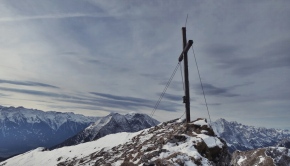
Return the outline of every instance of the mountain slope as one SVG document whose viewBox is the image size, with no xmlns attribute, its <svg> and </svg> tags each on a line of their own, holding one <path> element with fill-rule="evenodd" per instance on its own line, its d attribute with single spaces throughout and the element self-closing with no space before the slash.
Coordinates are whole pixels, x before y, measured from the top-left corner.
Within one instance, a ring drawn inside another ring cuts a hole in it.
<svg viewBox="0 0 290 166">
<path fill-rule="evenodd" d="M 157 126 L 134 133 L 118 133 L 105 136 L 95 141 L 85 143 L 74 146 L 65 147 L 49 151 L 42 148 L 39 148 L 23 154 L 19 155 L 0 163 L 1 166 L 20 165 L 24 166 L 53 165 L 126 165 L 207 165 L 211 166 L 216 165 L 228 165 L 230 161 L 230 155 L 227 151 L 226 145 L 224 141 L 214 136 L 213 130 L 209 126 L 204 119 L 199 119 L 186 125 L 180 121 L 176 121 L 176 120 L 163 123 Z"/>
<path fill-rule="evenodd" d="M 285 139 L 290 139 L 290 133 L 288 130 L 272 129 L 263 128 L 244 125 L 236 122 L 229 122 L 224 119 L 218 119 L 218 120 L 212 123 L 212 125 L 213 129 L 218 136 L 222 138 L 226 141 L 229 148 L 230 152 L 232 152 L 236 150 L 240 150 L 242 151 L 255 149 L 265 147 L 271 146 L 275 146 L 281 141 Z"/>
<path fill-rule="evenodd" d="M 276 166 L 274 165 L 281 166 L 289 166 L 290 164 L 290 150 L 284 147 L 268 147 L 266 148 L 261 148 L 253 150 L 243 152 L 239 151 L 235 151 L 232 158 L 231 165 L 236 166 L 247 166 L 251 165 L 268 166 Z"/>
<path fill-rule="evenodd" d="M 51 112 L 45 112 L 38 110 L 31 109 L 27 109 L 22 107 L 6 107 L 0 106 L 0 157 L 7 157 L 27 151 L 35 148 L 40 146 L 49 147 L 59 143 L 81 131 L 90 124 L 99 118 L 93 117 L 86 117 L 82 115 L 78 115 L 73 113 L 64 113 L 49 111 Z"/>
<path fill-rule="evenodd" d="M 148 116 L 148 115 L 136 113 L 132 114 L 121 115 L 117 113 L 112 113 L 107 116 L 101 118 L 94 123 L 92 124 L 76 135 L 66 140 L 62 143 L 51 148 L 52 149 L 59 148 L 65 146 L 78 145 L 76 144 L 87 142 L 94 140 L 96 140 L 106 135 L 121 132 L 134 132 L 157 125 L 160 123 L 156 120 Z"/>
</svg>

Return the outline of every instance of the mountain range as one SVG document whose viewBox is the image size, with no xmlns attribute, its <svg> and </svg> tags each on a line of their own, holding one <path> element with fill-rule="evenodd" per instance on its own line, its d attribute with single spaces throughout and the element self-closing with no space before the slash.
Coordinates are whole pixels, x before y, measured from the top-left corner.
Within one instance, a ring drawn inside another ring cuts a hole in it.
<svg viewBox="0 0 290 166">
<path fill-rule="evenodd" d="M 234 152 L 236 150 L 244 151 L 249 150 L 251 150 L 264 147 L 275 146 L 281 142 L 281 141 L 290 140 L 290 134 L 289 130 L 273 129 L 269 129 L 262 127 L 257 127 L 245 125 L 242 124 L 234 121 L 233 122 L 229 122 L 224 119 L 219 119 L 214 122 L 211 125 L 216 134 L 227 142 L 228 147 L 230 151 L 230 152 Z"/>
<path fill-rule="evenodd" d="M 270 165 L 275 164 L 287 163 L 290 156 L 289 145 L 290 147 L 290 133 L 288 130 L 272 129 L 244 125 L 237 122 L 229 122 L 224 119 L 219 119 L 210 124 L 213 130 L 210 129 L 204 130 L 195 123 L 194 132 L 191 134 L 187 132 L 177 131 L 182 135 L 187 135 L 185 140 L 183 136 L 175 136 L 163 134 L 176 130 L 181 130 L 180 126 L 182 120 L 177 121 L 165 122 L 161 124 L 147 115 L 144 114 L 134 113 L 123 115 L 116 113 L 112 113 L 104 117 L 88 117 L 71 113 L 63 113 L 51 111 L 47 112 L 33 109 L 28 109 L 21 107 L 6 107 L 0 106 L 0 161 L 9 156 L 16 155 L 31 150 L 28 154 L 33 155 L 45 151 L 53 152 L 66 151 L 70 149 L 78 152 L 77 147 L 92 145 L 88 142 L 94 142 L 100 139 L 107 138 L 107 143 L 102 142 L 96 149 L 104 146 L 114 148 L 107 151 L 96 151 L 87 147 L 87 151 L 105 155 L 109 151 L 121 155 L 122 150 L 126 153 L 131 150 L 125 147 L 131 147 L 128 143 L 128 138 L 132 139 L 139 134 L 138 139 L 147 139 L 147 135 L 154 134 L 158 135 L 161 140 L 165 135 L 171 143 L 174 139 L 177 146 L 189 138 L 198 134 L 209 134 L 218 138 L 234 156 L 232 159 L 231 164 L 236 166 L 240 165 L 255 164 L 268 164 L 271 158 Z M 74 160 L 69 157 L 67 158 L 69 162 L 63 161 L 64 156 L 59 156 L 58 163 L 67 164 L 72 164 L 87 160 L 81 153 L 80 160 Z M 150 149 L 150 143 L 155 145 L 159 140 L 155 138 L 155 141 L 149 140 L 143 142 L 139 142 L 138 146 L 142 149 L 141 145 Z M 112 142 L 118 142 L 114 137 L 121 139 L 122 149 L 116 151 L 117 144 Z M 200 126 L 207 125 L 206 122 L 200 121 L 198 122 Z M 200 159 L 205 162 L 212 163 L 207 156 L 206 159 Z M 171 128 L 165 127 L 167 123 L 173 126 Z M 188 151 L 185 158 L 191 158 Z M 204 151 L 200 151 L 199 154 L 207 155 Z M 115 158 L 109 158 L 113 161 L 118 160 Z M 146 132 L 150 129 L 144 130 L 143 129 L 150 128 L 151 132 Z M 137 146 L 136 141 L 133 146 Z M 49 151 L 47 147 L 52 147 Z M 258 155 L 254 159 L 254 154 Z M 255 159 L 260 157 L 260 161 Z M 196 148 L 198 145 L 192 145 Z M 136 132 L 142 130 L 142 132 Z"/>
<path fill-rule="evenodd" d="M 51 111 L 47 112 L 42 111 L 33 109 L 29 109 L 21 107 L 6 107 L 0 106 L 0 157 L 5 158 L 17 154 L 22 153 L 35 148 L 40 147 L 50 147 L 59 143 L 81 131 L 89 125 L 99 119 L 98 117 L 87 117 L 82 115 L 78 115 L 73 113 L 64 113 Z"/>
<path fill-rule="evenodd" d="M 74 145 L 98 139 L 106 135 L 119 132 L 134 132 L 157 125 L 159 122 L 145 114 L 131 113 L 124 115 L 116 113 L 112 113 L 104 117 L 89 117 L 72 113 L 63 113 L 51 111 L 47 112 L 33 109 L 29 109 L 22 107 L 6 107 L 0 106 L 0 160 L 14 155 L 19 154 L 38 147 L 52 148 L 58 148 L 64 146 Z"/>
<path fill-rule="evenodd" d="M 213 131 L 209 126 L 204 119 L 198 119 L 186 125 L 180 120 L 173 120 L 168 122 L 164 122 L 156 126 L 133 133 L 122 132 L 105 136 L 97 140 L 80 144 L 73 146 L 69 146 L 51 150 L 40 148 L 30 151 L 24 154 L 19 155 L 0 163 L 0 165 L 7 166 L 19 165 L 26 166 L 51 165 L 96 165 L 129 166 L 142 165 L 147 166 L 152 165 L 206 165 L 210 166 L 219 165 L 217 166 L 227 165 L 230 161 L 230 155 L 227 150 L 225 141 L 215 136 Z"/>
<path fill-rule="evenodd" d="M 134 113 L 125 115 L 121 115 L 117 113 L 112 113 L 107 116 L 99 118 L 87 117 L 95 120 L 74 135 L 67 139 L 50 150 L 44 147 L 29 151 L 6 160 L 0 163 L 6 166 L 18 164 L 25 165 L 53 164 L 51 165 L 104 165 L 109 163 L 115 165 L 150 165 L 155 164 L 172 165 L 231 165 L 235 166 L 258 165 L 277 165 L 286 166 L 290 163 L 289 136 L 289 130 L 271 129 L 262 128 L 244 125 L 236 122 L 229 122 L 224 119 L 219 119 L 209 125 L 205 119 L 198 119 L 186 125 L 182 119 L 165 122 L 157 125 L 159 122 L 146 115 Z M 50 120 L 39 118 L 42 117 L 35 112 L 42 114 L 42 111 L 26 109 L 22 107 L 1 107 L 0 115 L 1 119 L 1 128 L 7 128 L 8 121 L 12 121 L 16 124 L 21 124 L 19 119 L 24 117 L 26 123 L 35 123 L 35 125 L 46 122 L 50 128 L 57 130 L 64 124 L 64 120 L 50 114 L 63 114 L 55 112 L 45 112 Z M 228 150 L 235 151 L 231 156 Z M 8 136 L 10 130 L 4 130 Z M 80 121 L 81 118 L 76 118 L 75 121 Z M 37 116 L 33 118 L 32 113 Z M 20 112 L 25 115 L 20 116 Z M 69 117 L 67 113 L 62 113 Z M 52 118 L 57 122 L 52 122 Z M 140 129 L 151 127 L 150 129 Z"/>
</svg>

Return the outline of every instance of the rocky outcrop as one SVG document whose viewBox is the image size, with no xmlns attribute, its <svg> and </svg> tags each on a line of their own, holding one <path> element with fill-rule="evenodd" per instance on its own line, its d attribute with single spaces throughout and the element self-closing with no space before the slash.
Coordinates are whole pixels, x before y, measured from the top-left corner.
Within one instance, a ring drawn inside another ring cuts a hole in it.
<svg viewBox="0 0 290 166">
<path fill-rule="evenodd" d="M 265 166 L 290 166 L 290 150 L 284 147 L 270 147 L 266 148 L 262 148 L 254 150 L 246 151 L 243 152 L 239 151 L 235 151 L 232 156 L 231 165 L 234 166 L 248 166 L 252 165 Z"/>
<path fill-rule="evenodd" d="M 284 147 L 290 149 L 290 140 L 289 139 L 285 139 L 281 141 L 277 144 L 277 147 Z"/>
</svg>

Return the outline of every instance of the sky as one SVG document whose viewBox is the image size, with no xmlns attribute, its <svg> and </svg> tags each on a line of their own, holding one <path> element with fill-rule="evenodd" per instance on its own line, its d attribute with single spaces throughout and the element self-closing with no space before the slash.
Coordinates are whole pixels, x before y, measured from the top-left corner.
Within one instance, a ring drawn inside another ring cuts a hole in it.
<svg viewBox="0 0 290 166">
<path fill-rule="evenodd" d="M 25 0 L 1 0 L 0 13 L 0 106 L 21 106 L 48 111 L 71 112 L 92 116 L 104 116 L 112 112 L 124 113 L 135 112 L 144 113 L 150 115 L 164 88 L 178 62 L 178 58 L 182 50 L 182 37 L 181 28 L 186 26 L 187 32 L 187 38 L 194 41 L 193 47 L 188 51 L 191 107 L 191 119 L 202 118 L 209 118 L 200 84 L 194 57 L 195 54 L 208 105 L 211 121 L 221 118 L 231 121 L 237 121 L 244 124 L 272 128 L 290 129 L 290 73 L 290 1 L 248 1 L 213 0 L 203 1 L 194 0 L 182 1 L 164 0 L 152 1 L 126 0 L 122 1 L 76 0 Z M 184 94 L 181 73 L 179 68 L 153 117 L 161 122 L 181 117 L 185 109 L 181 99 Z"/>
</svg>

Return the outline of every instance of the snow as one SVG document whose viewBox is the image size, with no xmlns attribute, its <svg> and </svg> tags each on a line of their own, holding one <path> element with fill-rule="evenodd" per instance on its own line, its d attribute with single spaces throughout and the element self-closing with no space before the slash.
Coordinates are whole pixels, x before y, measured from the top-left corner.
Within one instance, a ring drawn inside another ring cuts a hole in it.
<svg viewBox="0 0 290 166">
<path fill-rule="evenodd" d="M 166 158 L 172 155 L 173 154 L 182 153 L 192 157 L 199 161 L 199 159 L 204 163 L 206 163 L 203 165 L 207 165 L 208 163 L 208 161 L 200 155 L 195 147 L 194 148 L 195 142 L 200 142 L 202 141 L 201 138 L 191 137 L 185 135 L 183 135 L 187 137 L 187 139 L 185 142 L 177 144 L 175 143 L 169 143 L 169 142 L 162 147 L 162 149 L 166 149 L 168 151 L 160 153 L 159 158 Z M 187 165 L 195 165 L 195 164 L 189 161 L 187 161 L 186 164 Z M 178 156 L 175 158 L 177 158 L 182 156 Z M 186 159 L 184 159 L 185 160 L 186 162 Z"/>
<path fill-rule="evenodd" d="M 276 147 L 277 150 L 282 153 L 283 152 L 287 149 L 284 147 Z"/>
<path fill-rule="evenodd" d="M 193 124 L 201 126 L 205 125 L 208 126 L 208 123 L 203 119 L 193 122 Z"/>
<path fill-rule="evenodd" d="M 266 159 L 264 157 L 260 156 L 259 155 L 260 159 L 259 163 L 261 163 Z"/>
<path fill-rule="evenodd" d="M 241 156 L 238 161 L 237 164 L 240 165 L 241 165 L 243 161 L 247 159 L 247 157 L 245 156 Z"/>
<path fill-rule="evenodd" d="M 185 119 L 186 118 L 181 118 L 179 119 L 175 122 L 179 123 L 183 122 Z"/>
<path fill-rule="evenodd" d="M 191 161 L 186 161 L 185 164 L 187 166 L 198 166 L 196 164 Z"/>
<path fill-rule="evenodd" d="M 217 146 L 221 148 L 222 148 L 223 144 L 220 140 L 215 138 L 216 137 L 212 137 L 204 134 L 198 134 L 197 138 L 198 137 L 202 138 L 205 143 L 206 143 L 209 148 L 211 148 Z"/>
<path fill-rule="evenodd" d="M 28 166 L 51 165 L 56 165 L 60 162 L 62 162 L 68 159 L 79 158 L 83 157 L 102 149 L 103 148 L 108 148 L 116 146 L 120 144 L 124 144 L 124 143 L 129 141 L 135 136 L 139 134 L 140 132 L 133 133 L 129 133 L 123 132 L 124 133 L 120 133 L 108 135 L 99 139 L 95 141 L 85 143 L 74 146 L 65 147 L 57 149 L 50 151 L 43 151 L 44 148 L 38 148 L 25 153 L 14 157 L 3 162 L 1 164 L 8 163 L 4 166 L 13 166 L 17 165 Z"/>
</svg>

